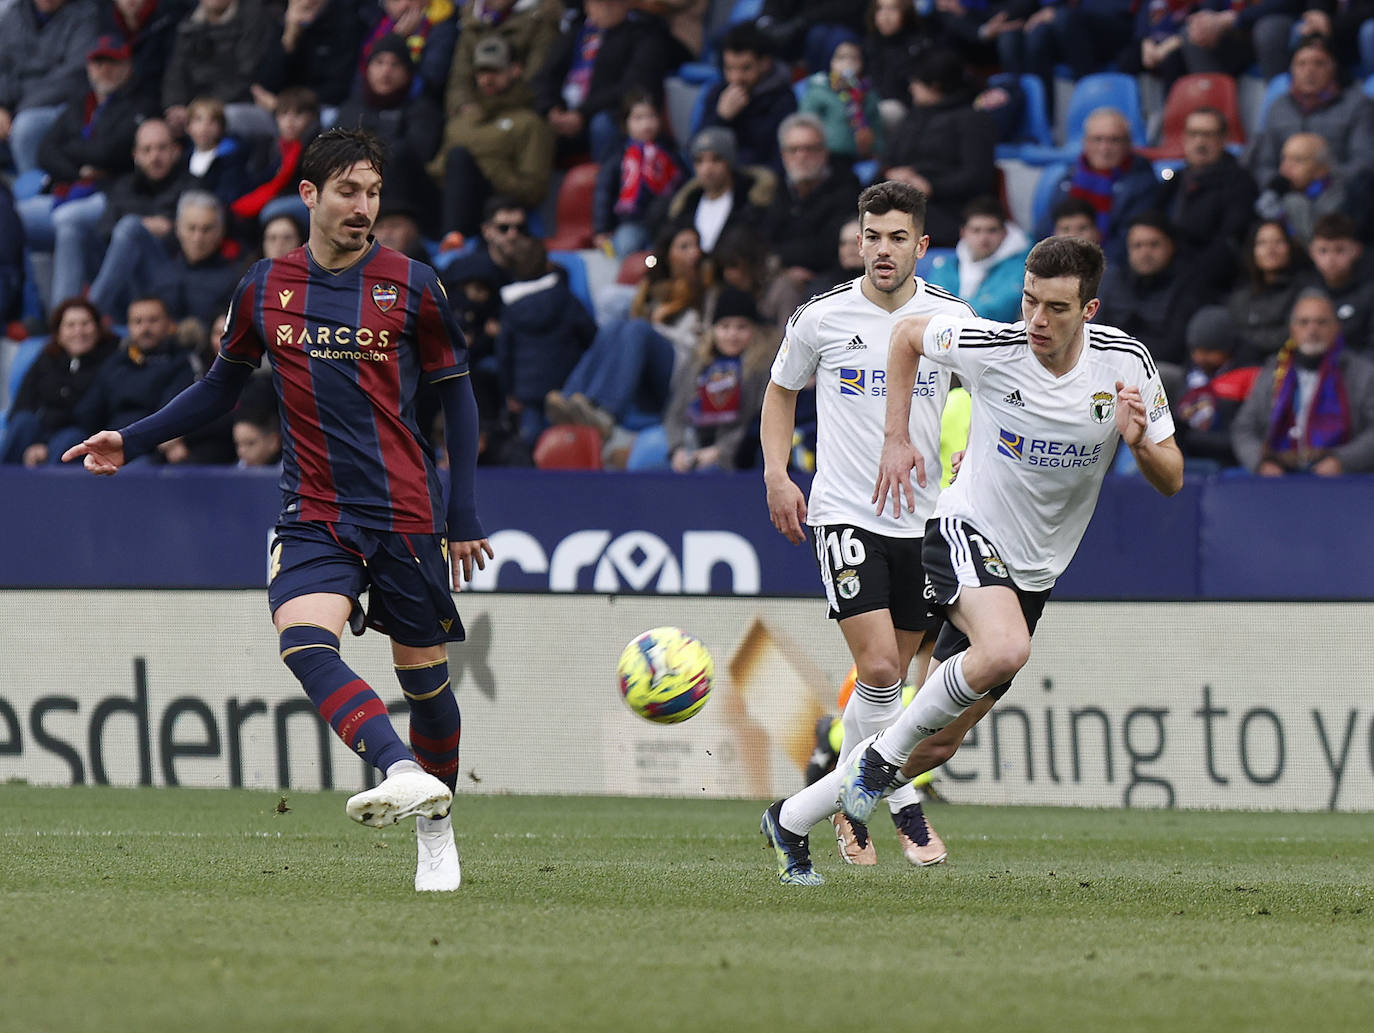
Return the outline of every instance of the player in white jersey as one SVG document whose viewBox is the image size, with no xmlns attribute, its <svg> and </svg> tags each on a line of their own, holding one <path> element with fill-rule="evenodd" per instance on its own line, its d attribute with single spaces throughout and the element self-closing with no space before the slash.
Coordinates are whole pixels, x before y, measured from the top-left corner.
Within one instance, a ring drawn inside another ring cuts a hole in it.
<svg viewBox="0 0 1374 1033">
<path fill-rule="evenodd" d="M 855 662 L 858 680 L 843 713 L 844 741 L 839 763 L 843 763 L 854 745 L 893 721 L 902 706 L 902 682 L 915 655 L 923 677 L 938 621 L 924 597 L 920 542 L 938 492 L 938 474 L 922 489 L 913 510 L 894 514 L 874 513 L 870 500 L 883 441 L 888 343 L 895 323 L 908 316 L 945 314 L 974 317 L 967 303 L 913 275 L 916 262 L 926 249 L 924 194 L 905 184 L 884 181 L 859 195 L 860 245 L 865 274 L 811 299 L 794 313 L 774 364 L 760 419 L 765 479 L 771 522 L 794 544 L 804 541 L 803 523 L 810 529 L 832 619 L 836 619 Z M 924 362 L 909 386 L 909 434 L 933 455 L 939 455 L 941 414 L 950 383 L 949 373 Z M 808 501 L 786 471 L 794 431 L 796 395 L 815 375 L 817 398 L 817 469 Z M 894 795 L 889 803 L 906 858 L 917 865 L 940 863 L 947 853 L 925 818 L 915 787 Z M 835 816 L 841 858 L 851 863 L 874 864 L 876 860 L 866 827 Z M 780 878 L 788 867 L 780 853 Z"/>
<path fill-rule="evenodd" d="M 1175 426 L 1149 350 L 1117 329 L 1090 326 L 1104 261 L 1095 243 L 1053 236 L 1035 245 L 1027 259 L 1023 298 L 1024 322 L 1009 326 L 980 320 L 917 317 L 901 322 L 894 332 L 887 373 L 894 392 L 912 381 L 919 362 L 930 361 L 958 372 L 973 397 L 972 435 L 957 482 L 940 499 L 924 540 L 923 557 L 932 594 L 949 621 L 934 654 L 941 662 L 907 709 L 839 774 L 838 803 L 854 820 L 864 820 L 884 793 L 908 775 L 904 765 L 919 742 L 986 709 L 1029 659 L 1031 636 L 1052 586 L 1074 555 L 1094 509 L 1101 484 L 1120 439 L 1129 447 L 1145 479 L 1162 494 L 1172 495 L 1182 487 L 1183 458 L 1173 439 Z M 917 504 L 910 471 L 924 481 L 923 458 L 907 434 L 905 407 L 896 393 L 889 397 L 883 453 L 873 501 L 883 508 Z"/>
</svg>

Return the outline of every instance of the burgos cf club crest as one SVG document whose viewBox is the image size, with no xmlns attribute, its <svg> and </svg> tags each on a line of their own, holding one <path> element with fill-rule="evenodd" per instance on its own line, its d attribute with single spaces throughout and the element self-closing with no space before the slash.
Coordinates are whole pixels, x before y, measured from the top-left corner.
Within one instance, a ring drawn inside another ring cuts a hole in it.
<svg viewBox="0 0 1374 1033">
<path fill-rule="evenodd" d="M 1094 422 L 1101 424 L 1106 423 L 1113 418 L 1115 397 L 1112 393 L 1104 391 L 1094 392 L 1090 404 L 1090 415 Z"/>
<path fill-rule="evenodd" d="M 840 597 L 847 600 L 852 599 L 859 594 L 861 584 L 857 572 L 853 569 L 847 569 L 840 572 L 836 578 L 836 589 Z"/>
<path fill-rule="evenodd" d="M 384 313 L 390 310 L 396 303 L 399 297 L 399 288 L 394 283 L 380 283 L 373 285 L 371 291 L 372 299 L 380 311 Z"/>
</svg>

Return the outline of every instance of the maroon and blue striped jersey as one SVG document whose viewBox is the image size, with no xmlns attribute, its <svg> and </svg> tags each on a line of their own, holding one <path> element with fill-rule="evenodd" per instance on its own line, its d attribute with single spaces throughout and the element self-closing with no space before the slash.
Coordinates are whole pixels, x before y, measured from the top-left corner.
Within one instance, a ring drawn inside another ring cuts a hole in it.
<svg viewBox="0 0 1374 1033">
<path fill-rule="evenodd" d="M 224 360 L 256 366 L 268 354 L 281 407 L 283 522 L 306 521 L 343 522 L 385 531 L 444 534 L 446 522 L 442 487 L 428 442 L 416 422 L 416 394 L 422 376 L 434 383 L 468 373 L 467 347 L 434 270 L 374 241 L 364 258 L 338 273 L 325 269 L 301 246 L 280 259 L 259 261 L 245 275 L 234 296 L 219 351 Z"/>
</svg>

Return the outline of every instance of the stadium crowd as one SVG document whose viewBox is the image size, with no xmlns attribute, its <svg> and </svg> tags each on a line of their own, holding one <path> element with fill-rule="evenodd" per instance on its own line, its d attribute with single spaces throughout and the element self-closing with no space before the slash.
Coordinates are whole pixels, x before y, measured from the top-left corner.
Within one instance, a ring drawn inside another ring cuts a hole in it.
<svg viewBox="0 0 1374 1033">
<path fill-rule="evenodd" d="M 862 184 L 890 177 L 925 191 L 933 256 L 921 271 L 992 319 L 1016 320 L 1026 252 L 1052 232 L 1093 238 L 1110 256 L 1098 320 L 1137 336 L 1159 360 L 1190 470 L 1333 474 L 1374 471 L 1374 99 L 1374 0 L 392 0 L 0 0 L 0 314 L 9 353 L 27 360 L 9 380 L 0 462 L 39 466 L 88 433 L 151 413 L 208 368 L 235 284 L 256 257 L 278 257 L 303 243 L 306 211 L 296 192 L 301 150 L 323 127 L 366 126 L 390 148 L 377 239 L 437 268 L 467 338 L 482 427 L 481 462 L 692 471 L 756 466 L 759 406 L 783 325 L 805 298 L 861 272 L 853 210 Z M 270 387 L 247 393 L 233 417 L 144 461 L 268 465 L 280 461 L 273 396 Z M 1001 158 L 1042 167 L 1028 226 L 1011 219 Z M 1242 118 L 1235 85 L 1245 75 L 1267 83 L 1259 113 Z M 793 461 L 806 468 L 815 445 L 803 400 Z M 1067 139 L 1057 148 L 1044 135 L 1059 96 Z M 436 425 L 438 401 L 422 399 L 421 427 Z"/>
</svg>

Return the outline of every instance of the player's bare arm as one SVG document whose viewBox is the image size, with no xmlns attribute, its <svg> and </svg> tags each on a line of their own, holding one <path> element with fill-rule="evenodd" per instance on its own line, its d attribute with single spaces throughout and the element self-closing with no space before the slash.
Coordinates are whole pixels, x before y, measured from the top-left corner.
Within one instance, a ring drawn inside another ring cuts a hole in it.
<svg viewBox="0 0 1374 1033">
<path fill-rule="evenodd" d="M 893 517 L 899 517 L 904 497 L 908 513 L 914 511 L 916 499 L 910 472 L 915 469 L 917 485 L 926 486 L 925 460 L 910 440 L 911 395 L 920 358 L 923 354 L 923 338 L 931 316 L 919 315 L 899 320 L 894 326 L 890 340 L 886 372 L 887 388 L 883 445 L 875 488 L 871 501 L 876 505 L 876 512 L 882 514 L 891 496 Z"/>
<path fill-rule="evenodd" d="M 781 387 L 771 380 L 766 390 L 761 413 L 760 439 L 764 462 L 764 478 L 770 519 L 774 527 L 794 544 L 800 544 L 806 539 L 803 528 L 807 510 L 805 496 L 788 474 L 788 465 L 795 426 L 795 409 L 798 392 Z"/>
<path fill-rule="evenodd" d="M 463 585 L 471 582 L 475 565 L 477 570 L 484 570 L 486 558 L 494 558 L 494 551 L 486 537 L 480 539 L 454 542 L 449 542 L 449 551 L 452 574 L 453 590 L 461 592 Z"/>
<path fill-rule="evenodd" d="M 1115 416 L 1117 427 L 1125 444 L 1130 448 L 1143 475 L 1150 484 L 1163 495 L 1172 496 L 1181 489 L 1183 480 L 1183 457 L 1173 437 L 1155 443 L 1147 436 L 1148 414 L 1138 386 L 1127 386 L 1120 380 L 1115 385 L 1117 393 Z"/>
<path fill-rule="evenodd" d="M 118 431 L 102 431 L 71 447 L 63 455 L 61 460 L 65 463 L 84 456 L 83 465 L 87 471 L 100 476 L 112 476 L 125 464 L 123 437 Z"/>
</svg>

